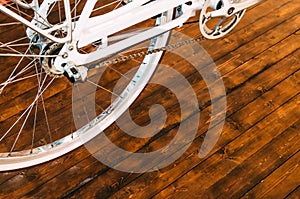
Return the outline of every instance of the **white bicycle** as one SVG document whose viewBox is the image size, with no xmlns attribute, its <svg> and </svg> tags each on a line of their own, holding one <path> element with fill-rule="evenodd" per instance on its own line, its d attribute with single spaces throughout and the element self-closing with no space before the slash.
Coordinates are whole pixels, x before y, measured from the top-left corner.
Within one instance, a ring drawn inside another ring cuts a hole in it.
<svg viewBox="0 0 300 199">
<path fill-rule="evenodd" d="M 90 140 L 109 126 L 133 103 L 150 79 L 163 54 L 162 50 L 166 49 L 170 30 L 183 25 L 196 11 L 201 10 L 199 22 L 200 30 L 203 36 L 209 39 L 214 39 L 222 37 L 234 28 L 243 16 L 247 8 L 256 4 L 262 0 L 98 0 L 34 0 L 30 2 L 26 0 L 0 0 L 0 62 L 1 66 L 0 87 L 0 171 L 4 171 L 28 167 L 48 161 L 63 155 L 85 143 L 79 137 L 84 136 L 86 141 Z M 92 118 L 87 113 L 88 106 L 82 106 L 78 115 L 72 115 L 72 85 L 78 85 L 82 82 L 88 82 L 96 87 L 96 93 L 90 93 L 78 90 L 82 96 L 81 100 L 90 97 L 95 98 L 97 112 L 96 117 Z M 72 117 L 85 117 L 87 121 L 79 126 L 74 126 Z M 115 83 L 121 78 L 126 80 L 122 89 L 113 90 Z M 148 46 L 147 52 L 140 53 L 143 49 L 136 47 L 142 44 Z M 102 74 L 101 79 L 94 82 L 92 78 L 98 74 Z M 118 58 L 109 60 L 117 54 Z"/>
</svg>

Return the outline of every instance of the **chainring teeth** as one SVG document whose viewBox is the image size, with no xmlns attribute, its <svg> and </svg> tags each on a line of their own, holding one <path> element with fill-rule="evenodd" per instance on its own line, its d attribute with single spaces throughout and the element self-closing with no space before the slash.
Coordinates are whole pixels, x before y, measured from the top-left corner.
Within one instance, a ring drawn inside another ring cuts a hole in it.
<svg viewBox="0 0 300 199">
<path fill-rule="evenodd" d="M 205 37 L 209 39 L 217 39 L 222 37 L 231 31 L 239 22 L 243 16 L 246 10 L 246 9 L 240 11 L 231 15 L 228 17 L 224 17 L 219 20 L 214 26 L 212 23 L 213 28 L 210 28 L 207 24 L 210 20 L 216 18 L 221 18 L 219 17 L 212 17 L 212 12 L 207 12 L 207 8 L 214 7 L 212 4 L 211 0 L 206 0 L 200 14 L 199 23 L 200 31 L 204 37 Z M 224 0 L 220 0 L 215 6 L 215 10 L 219 10 L 216 8 L 223 9 L 219 7 L 221 6 L 217 6 L 221 1 L 223 5 L 224 4 Z M 234 3 L 239 2 L 239 0 L 238 0 Z M 228 23 L 225 24 L 226 20 Z"/>
</svg>

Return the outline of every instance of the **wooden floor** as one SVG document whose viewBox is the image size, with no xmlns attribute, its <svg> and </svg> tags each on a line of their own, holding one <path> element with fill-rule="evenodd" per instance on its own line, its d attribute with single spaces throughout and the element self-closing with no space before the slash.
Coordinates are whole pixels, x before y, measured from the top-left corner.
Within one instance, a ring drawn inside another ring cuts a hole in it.
<svg viewBox="0 0 300 199">
<path fill-rule="evenodd" d="M 139 174 L 123 172 L 112 169 L 99 162 L 83 147 L 53 161 L 26 169 L 10 172 L 0 172 L 0 198 L 129 198 L 284 198 L 300 198 L 300 97 L 299 93 L 300 89 L 300 0 L 266 0 L 254 8 L 248 10 L 239 25 L 228 35 L 222 39 L 214 41 L 201 41 L 200 43 L 213 59 L 222 75 L 227 94 L 227 116 L 221 136 L 211 152 L 203 158 L 199 158 L 198 153 L 210 120 L 211 104 L 206 85 L 200 75 L 184 64 L 184 60 L 177 59 L 170 53 L 166 53 L 163 63 L 171 66 L 186 77 L 195 91 L 201 110 L 200 126 L 193 143 L 188 149 L 177 161 L 166 167 L 157 171 Z M 168 143 L 178 128 L 178 122 L 172 113 L 179 110 L 178 104 L 175 98 L 170 97 L 166 111 L 172 118 L 168 119 L 163 131 L 154 139 L 138 141 L 133 145 L 125 147 L 132 151 L 144 151 L 157 149 Z M 143 95 L 135 105 L 137 111 L 133 111 L 134 117 L 143 118 L 143 101 L 155 103 L 160 97 L 165 95 L 166 90 L 153 86 L 153 90 L 147 87 L 146 92 L 151 91 L 151 96 Z M 187 24 L 178 30 L 192 37 L 199 36 L 198 24 Z M 126 145 L 126 139 L 121 136 L 115 140 L 118 145 Z M 113 128 L 106 133 L 115 134 Z M 193 116 L 189 115 L 187 121 Z"/>
</svg>

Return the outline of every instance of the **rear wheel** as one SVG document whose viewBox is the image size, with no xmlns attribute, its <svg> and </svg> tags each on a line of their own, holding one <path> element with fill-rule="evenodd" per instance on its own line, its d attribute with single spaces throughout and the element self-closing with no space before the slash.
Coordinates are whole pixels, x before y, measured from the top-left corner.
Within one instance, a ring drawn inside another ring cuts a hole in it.
<svg viewBox="0 0 300 199">
<path fill-rule="evenodd" d="M 42 163 L 60 156 L 78 147 L 94 137 L 114 122 L 130 105 L 135 100 L 149 80 L 160 60 L 162 53 L 157 53 L 140 58 L 136 58 L 125 62 L 98 68 L 96 63 L 90 64 L 86 83 L 73 84 L 62 75 L 48 69 L 58 55 L 60 46 L 53 44 L 48 40 L 29 38 L 25 27 L 21 24 L 0 13 L 0 61 L 1 65 L 0 90 L 0 171 L 22 168 Z M 172 19 L 174 11 L 168 11 L 158 16 L 154 19 L 150 19 L 110 37 L 108 44 L 118 42 L 115 38 L 123 39 L 146 29 L 166 23 Z M 142 50 L 165 46 L 168 40 L 169 33 L 165 33 L 119 54 L 120 57 Z M 60 24 L 64 19 L 64 14 L 59 0 L 52 4 L 47 19 L 38 22 L 49 28 L 55 24 Z M 91 15 L 97 15 L 113 11 L 121 6 L 123 1 L 99 1 Z M 24 9 L 17 5 L 12 3 L 4 5 L 31 21 L 35 13 L 31 10 Z M 85 1 L 75 0 L 71 7 L 73 21 L 77 20 Z M 101 42 L 95 42 L 78 50 L 82 53 L 89 53 L 96 50 L 101 50 Z M 94 107 L 90 107 L 84 101 L 90 98 L 95 98 Z M 66 35 L 63 29 L 58 29 L 53 35 L 62 37 Z M 96 109 L 96 113 L 90 114 L 88 109 Z M 75 124 L 72 117 L 76 117 L 76 124 Z M 114 87 L 118 84 L 123 86 Z"/>
</svg>

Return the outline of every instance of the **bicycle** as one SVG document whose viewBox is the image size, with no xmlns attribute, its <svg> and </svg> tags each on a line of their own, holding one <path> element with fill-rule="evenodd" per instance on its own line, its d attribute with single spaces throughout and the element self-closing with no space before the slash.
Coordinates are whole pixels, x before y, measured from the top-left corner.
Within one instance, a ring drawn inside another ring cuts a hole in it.
<svg viewBox="0 0 300 199">
<path fill-rule="evenodd" d="M 128 0 L 90 0 L 86 1 L 82 0 L 48 0 L 28 2 L 24 0 L 8 0 L 0 2 L 0 35 L 2 36 L 0 46 L 0 63 L 4 65 L 0 79 L 0 171 L 5 171 L 23 168 L 39 164 L 61 156 L 84 144 L 79 136 L 84 136 L 86 141 L 90 140 L 109 126 L 132 104 L 142 91 L 151 77 L 163 54 L 163 50 L 174 47 L 167 45 L 170 30 L 183 25 L 196 11 L 200 10 L 199 28 L 203 36 L 189 42 L 194 42 L 204 38 L 215 39 L 222 37 L 232 30 L 238 23 L 245 13 L 246 9 L 262 0 Z M 71 102 L 64 102 L 63 98 L 71 99 L 69 85 L 80 84 L 87 81 L 98 89 L 96 94 L 82 92 L 82 100 L 87 97 L 93 97 L 97 100 L 97 118 L 89 118 L 86 109 L 90 108 L 83 105 L 81 114 L 72 117 L 84 117 L 84 122 L 79 127 L 72 124 Z M 116 76 L 127 80 L 123 87 L 117 91 L 112 90 L 117 80 Z M 133 47 L 141 44 L 149 46 L 147 50 L 141 52 L 139 48 Z M 98 73 L 102 74 L 100 81 L 92 82 L 93 77 Z M 71 115 L 71 119 L 62 114 L 68 108 L 66 115 Z M 53 105 L 49 111 L 50 104 L 58 104 L 57 108 Z M 58 92 L 67 93 L 62 96 L 58 96 Z M 109 59 L 115 55 L 119 56 L 115 59 Z"/>
</svg>

